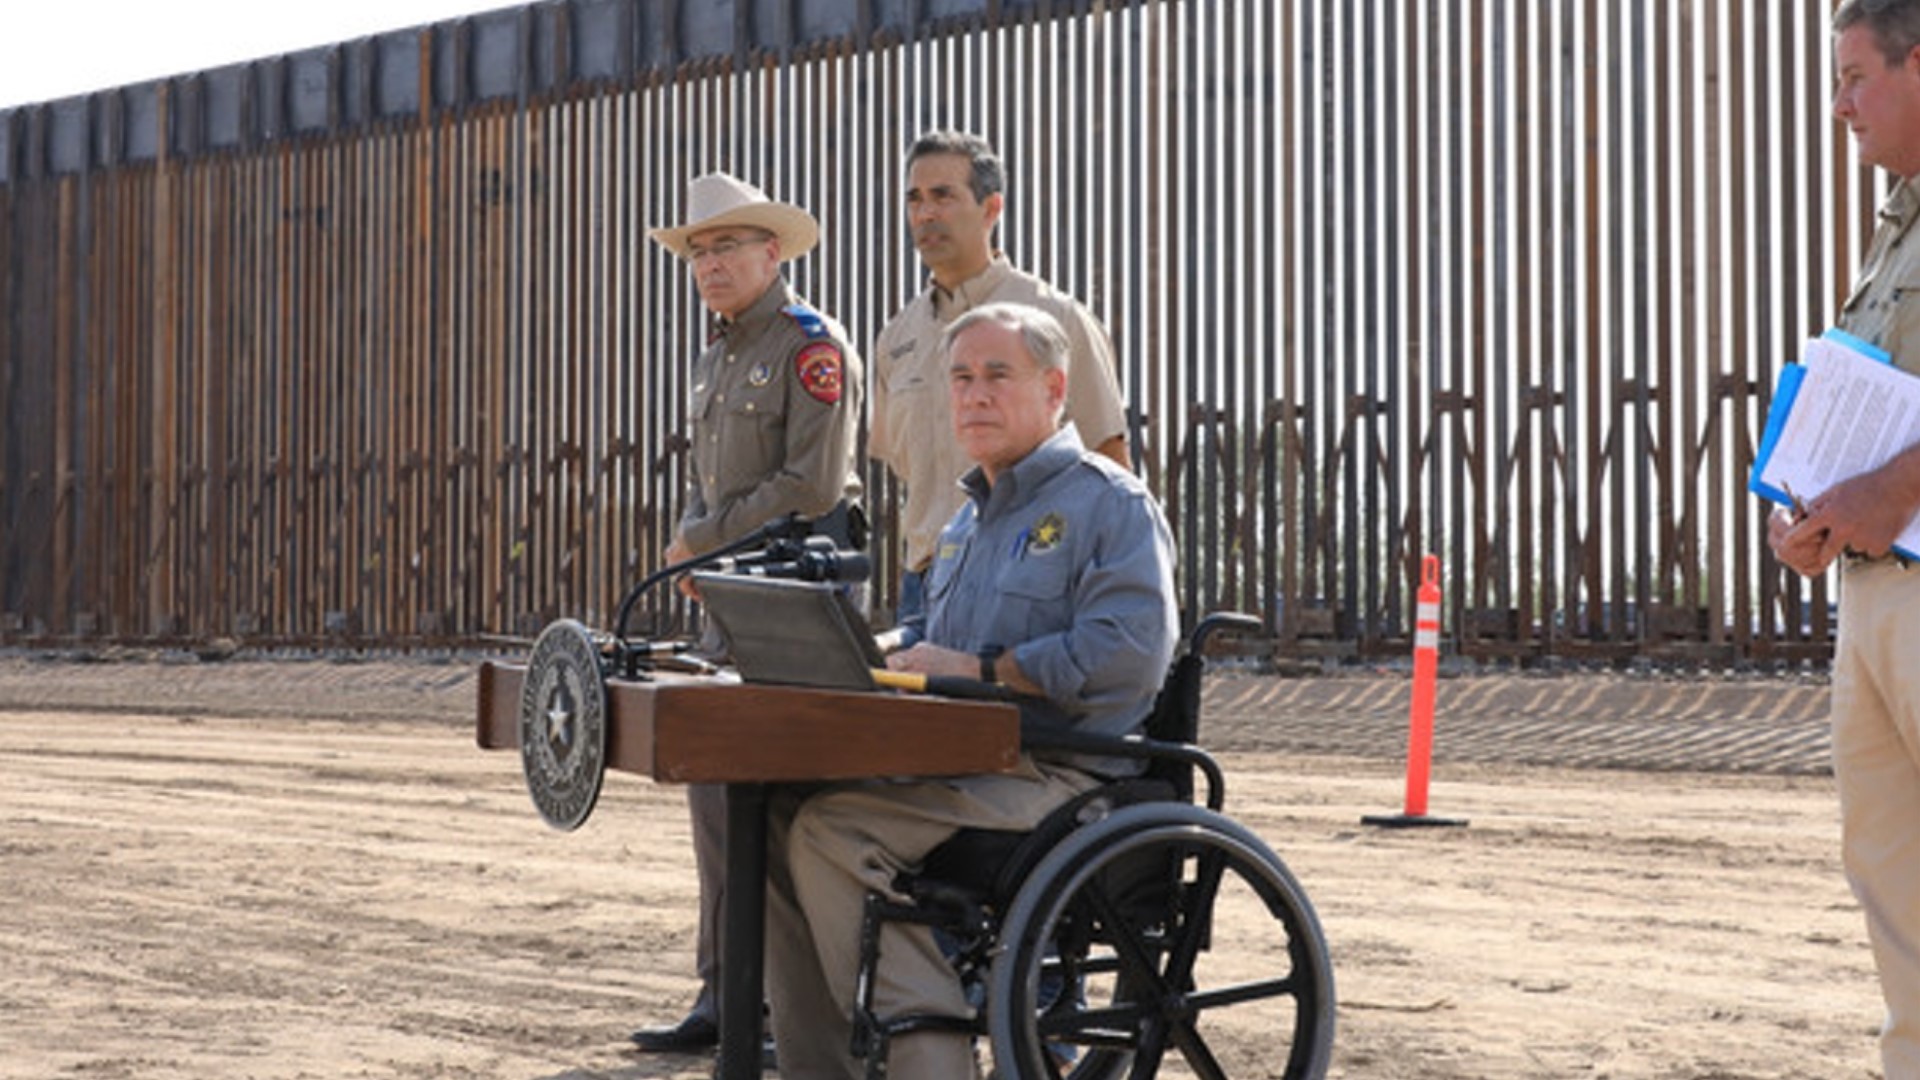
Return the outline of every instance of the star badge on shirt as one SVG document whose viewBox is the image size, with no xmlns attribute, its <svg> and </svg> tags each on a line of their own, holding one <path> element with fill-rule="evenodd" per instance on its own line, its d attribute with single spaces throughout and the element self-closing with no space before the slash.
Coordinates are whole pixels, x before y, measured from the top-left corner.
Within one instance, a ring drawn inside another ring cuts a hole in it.
<svg viewBox="0 0 1920 1080">
<path fill-rule="evenodd" d="M 803 348 L 796 356 L 796 369 L 802 386 L 810 396 L 825 404 L 833 405 L 840 401 L 843 388 L 843 359 L 840 349 L 832 343 L 818 341 Z"/>
<path fill-rule="evenodd" d="M 1030 554 L 1043 554 L 1057 549 L 1065 536 L 1066 524 L 1063 518 L 1056 512 L 1049 512 L 1031 527 L 1027 534 L 1026 551 Z"/>
</svg>

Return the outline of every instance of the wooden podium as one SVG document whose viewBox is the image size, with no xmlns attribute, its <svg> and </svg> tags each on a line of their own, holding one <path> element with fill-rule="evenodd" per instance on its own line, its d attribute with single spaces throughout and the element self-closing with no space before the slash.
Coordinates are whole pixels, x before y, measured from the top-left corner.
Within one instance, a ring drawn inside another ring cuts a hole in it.
<svg viewBox="0 0 1920 1080">
<path fill-rule="evenodd" d="M 671 783 L 708 782 L 727 785 L 728 848 L 721 988 L 722 1037 L 718 1076 L 723 1080 L 752 1080 L 761 1074 L 765 888 L 742 888 L 739 883 L 766 881 L 766 784 L 892 776 L 964 775 L 1008 771 L 1017 763 L 1020 743 L 1018 713 L 1014 705 L 876 692 L 851 692 L 748 684 L 708 677 L 662 674 L 650 681 L 607 680 L 607 767 Z M 484 750 L 517 750 L 524 667 L 487 662 L 479 670 L 477 743 Z"/>
<path fill-rule="evenodd" d="M 607 680 L 607 762 L 610 769 L 641 774 L 661 782 L 787 782 L 886 776 L 960 775 L 997 772 L 1012 768 L 1018 756 L 1018 716 L 1013 705 L 881 692 L 854 692 L 749 684 L 716 678 L 664 673 L 649 681 Z M 482 749 L 518 749 L 518 712 L 526 668 L 489 662 L 480 667 L 477 742 Z"/>
</svg>

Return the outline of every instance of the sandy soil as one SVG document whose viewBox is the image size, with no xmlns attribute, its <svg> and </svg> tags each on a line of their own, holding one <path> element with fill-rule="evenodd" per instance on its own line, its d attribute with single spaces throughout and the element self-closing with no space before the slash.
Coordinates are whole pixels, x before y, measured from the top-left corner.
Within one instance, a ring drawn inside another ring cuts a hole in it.
<svg viewBox="0 0 1920 1080">
<path fill-rule="evenodd" d="M 681 792 L 615 773 L 590 823 L 572 835 L 548 831 L 527 801 L 516 755 L 476 751 L 461 719 L 336 718 L 284 688 L 276 707 L 233 716 L 170 705 L 158 711 L 0 711 L 0 1017 L 0 1077 L 205 1078 L 475 1077 L 556 1080 L 706 1077 L 711 1064 L 697 1057 L 640 1058 L 622 1049 L 634 1025 L 674 1017 L 690 998 L 693 880 Z M 1860 914 L 1840 876 L 1832 780 L 1823 776 L 1630 771 L 1449 763 L 1437 769 L 1432 812 L 1471 819 L 1465 829 L 1384 831 L 1360 825 L 1361 815 L 1399 809 L 1398 764 L 1359 758 L 1229 750 L 1230 810 L 1279 852 L 1313 896 L 1332 946 L 1341 999 L 1334 1076 L 1353 1078 L 1859 1078 L 1879 1075 L 1873 1037 L 1880 1011 Z"/>
</svg>

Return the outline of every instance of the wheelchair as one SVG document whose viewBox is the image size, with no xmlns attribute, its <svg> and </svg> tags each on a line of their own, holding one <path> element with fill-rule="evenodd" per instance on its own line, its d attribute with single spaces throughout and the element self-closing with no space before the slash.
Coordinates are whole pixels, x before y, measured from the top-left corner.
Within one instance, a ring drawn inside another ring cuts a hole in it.
<svg viewBox="0 0 1920 1080">
<path fill-rule="evenodd" d="M 1218 613 L 1201 620 L 1173 665 L 1140 737 L 1116 738 L 1027 727 L 1022 748 L 1092 753 L 1145 760 L 1144 774 L 1095 787 L 1055 811 L 1030 833 L 964 829 L 892 885 L 899 900 L 876 892 L 866 896 L 854 1021 L 854 1054 L 866 1060 L 868 1080 L 885 1078 L 890 1041 L 917 1032 L 963 1033 L 988 1042 L 996 1080 L 1116 1080 L 1120 1078 L 1260 1076 L 1304 1080 L 1325 1076 L 1334 1036 L 1334 982 L 1325 940 L 1308 897 L 1282 861 L 1251 831 L 1223 815 L 1224 780 L 1217 762 L 1196 744 L 1205 644 L 1218 630 L 1258 631 L 1257 619 Z M 873 1003 L 882 927 L 893 920 L 930 926 L 960 975 L 974 1016 L 876 1016 Z M 1205 778 L 1205 805 L 1196 805 L 1196 771 Z"/>
</svg>

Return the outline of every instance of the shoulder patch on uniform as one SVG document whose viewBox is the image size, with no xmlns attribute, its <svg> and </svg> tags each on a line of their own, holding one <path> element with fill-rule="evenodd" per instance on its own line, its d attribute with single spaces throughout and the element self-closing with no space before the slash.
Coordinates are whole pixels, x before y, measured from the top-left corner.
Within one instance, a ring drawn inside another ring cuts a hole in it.
<svg viewBox="0 0 1920 1080">
<path fill-rule="evenodd" d="M 803 347 L 795 358 L 796 371 L 802 386 L 810 396 L 823 403 L 831 405 L 840 402 L 843 389 L 844 362 L 840 348 L 831 342 L 816 342 Z"/>
<path fill-rule="evenodd" d="M 803 303 L 797 303 L 781 308 L 782 312 L 794 320 L 806 337 L 816 339 L 829 337 L 829 330 L 825 318 L 819 313 Z"/>
</svg>

